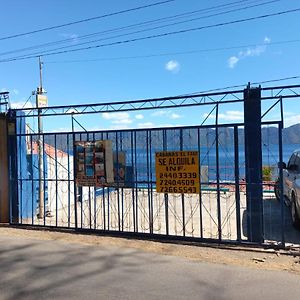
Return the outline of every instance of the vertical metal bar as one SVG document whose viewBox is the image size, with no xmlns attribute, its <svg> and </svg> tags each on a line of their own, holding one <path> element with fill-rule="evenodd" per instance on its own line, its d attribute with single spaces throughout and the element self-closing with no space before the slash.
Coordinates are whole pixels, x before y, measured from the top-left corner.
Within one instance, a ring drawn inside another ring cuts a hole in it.
<svg viewBox="0 0 300 300">
<path fill-rule="evenodd" d="M 67 160 L 68 168 L 67 166 L 68 178 L 68 227 L 70 227 L 70 203 L 71 205 L 70 200 L 71 202 L 70 193 L 70 147 L 69 134 L 67 134 L 67 156 L 68 154 Z"/>
<path fill-rule="evenodd" d="M 208 187 L 210 183 L 210 169 L 209 171 L 210 167 L 210 149 L 212 148 L 213 144 L 212 142 L 212 145 L 209 145 L 209 129 L 206 129 L 206 147 L 207 155 L 206 153 L 207 159 L 207 163 L 208 169 L 207 173 Z"/>
<path fill-rule="evenodd" d="M 151 235 L 153 232 L 153 227 L 151 223 L 151 211 L 150 194 L 150 182 L 149 184 L 150 178 L 149 161 L 149 132 L 150 131 L 146 130 L 146 162 L 147 180 L 147 187 L 148 205 L 148 211 L 149 229 Z"/>
<path fill-rule="evenodd" d="M 18 145 L 19 152 L 18 155 L 18 164 L 19 170 L 18 174 L 20 177 L 19 179 L 18 177 L 17 184 L 21 185 L 20 186 L 19 198 L 20 216 L 20 222 L 22 225 L 23 221 L 23 189 L 22 170 L 22 151 L 24 151 L 24 149 L 22 149 L 22 143 L 21 143 L 23 136 L 20 135 L 17 137 L 19 142 Z M 19 121 L 21 124 L 23 118 L 20 118 Z M 21 125 L 20 126 L 21 128 Z"/>
<path fill-rule="evenodd" d="M 279 101 L 280 99 L 280 109 L 281 123 L 282 121 L 281 127 L 284 128 L 284 119 L 283 112 L 284 114 L 283 103 L 282 97 L 281 95 Z"/>
<path fill-rule="evenodd" d="M 126 173 L 126 169 L 124 169 L 124 180 L 121 185 L 121 228 L 123 232 L 124 230 L 124 193 L 124 188 L 123 188 L 125 183 Z M 123 151 L 123 136 L 121 131 L 120 133 L 120 148 L 121 154 Z M 125 164 L 123 167 L 126 168 Z"/>
<path fill-rule="evenodd" d="M 32 139 L 32 135 L 30 135 L 30 149 L 31 167 L 31 192 L 32 216 L 32 226 L 34 223 L 34 216 L 35 208 L 34 197 L 35 192 L 34 191 L 34 179 L 33 162 L 33 151 L 32 146 L 33 144 Z"/>
<path fill-rule="evenodd" d="M 88 211 L 89 215 L 89 229 L 92 229 L 92 223 L 91 206 L 91 188 L 89 185 L 88 190 L 88 207 L 89 213 Z M 90 141 L 89 134 L 88 132 L 87 135 L 87 141 Z M 95 155 L 94 151 L 95 151 L 93 148 L 93 162 L 94 160 Z M 95 166 L 93 166 L 93 167 L 95 171 Z M 94 162 L 93 163 L 94 165 Z M 83 204 L 83 201 L 82 202 Z"/>
<path fill-rule="evenodd" d="M 221 211 L 220 192 L 220 181 L 219 162 L 219 136 L 218 117 L 219 106 L 217 103 L 216 108 L 216 128 L 215 132 L 216 136 L 215 135 L 216 147 L 216 173 L 217 193 L 217 203 L 218 223 L 218 238 L 220 242 L 222 238 L 221 218 Z"/>
<path fill-rule="evenodd" d="M 116 156 L 117 170 L 116 174 L 117 184 L 117 200 L 118 218 L 118 228 L 119 232 L 121 230 L 120 215 L 120 205 L 119 188 L 119 179 L 120 181 L 119 172 L 119 148 L 118 137 L 118 133 L 116 130 L 115 134 L 116 142 Z"/>
<path fill-rule="evenodd" d="M 81 217 L 81 222 L 80 226 L 82 230 L 83 227 L 83 212 L 84 200 L 82 196 L 83 196 L 83 188 L 81 185 L 78 190 L 79 190 L 79 197 L 81 205 L 81 213 L 80 211 Z M 82 134 L 80 132 L 79 138 L 81 142 L 82 140 Z M 84 151 L 84 161 L 86 161 L 85 156 L 86 156 L 85 149 Z"/>
<path fill-rule="evenodd" d="M 96 191 L 96 187 L 94 187 L 94 194 L 93 192 L 94 196 L 94 229 L 98 228 L 97 227 L 97 206 Z M 93 133 L 93 140 L 95 143 L 95 133 Z"/>
<path fill-rule="evenodd" d="M 150 220 L 151 224 L 152 232 L 153 233 L 153 198 L 153 183 L 152 176 L 153 178 L 152 169 L 152 133 L 151 129 L 149 132 L 149 156 L 150 174 L 150 213 L 151 211 Z"/>
<path fill-rule="evenodd" d="M 135 182 L 134 177 L 136 172 L 135 171 L 136 166 L 134 162 L 134 141 L 133 143 L 134 138 L 133 131 L 131 131 L 131 156 L 132 174 L 132 200 L 133 214 L 133 218 L 134 232 L 136 232 L 136 220 L 135 203 L 135 197 L 134 180 Z"/>
<path fill-rule="evenodd" d="M 198 136 L 197 139 L 198 143 L 198 147 L 199 159 L 198 157 L 199 163 L 199 172 L 200 186 L 199 201 L 199 205 L 200 223 L 200 237 L 203 238 L 203 222 L 202 205 L 202 193 L 201 184 L 202 186 L 201 177 L 201 152 L 200 135 L 200 129 L 198 126 L 197 132 Z"/>
<path fill-rule="evenodd" d="M 57 136 L 55 133 L 54 138 L 55 155 L 55 180 L 56 190 L 55 188 L 56 192 L 55 200 L 56 206 L 56 228 L 58 225 L 58 178 L 57 161 Z"/>
<path fill-rule="evenodd" d="M 165 206 L 165 213 L 166 229 L 166 235 L 169 235 L 169 224 L 168 207 L 168 193 L 166 193 L 164 194 Z M 163 130 L 163 151 L 167 151 L 167 134 L 166 130 Z"/>
<path fill-rule="evenodd" d="M 107 210 L 107 219 L 108 225 L 107 223 L 108 227 L 107 225 L 108 230 L 110 230 L 110 188 L 108 185 L 107 190 L 107 199 L 108 203 Z M 106 140 L 108 140 L 108 132 L 106 132 Z"/>
<path fill-rule="evenodd" d="M 46 201 L 46 167 L 47 167 L 45 163 L 45 145 L 44 138 L 42 135 L 42 149 L 39 149 L 40 153 L 42 153 L 42 157 L 39 153 L 39 160 L 41 156 L 42 158 L 42 170 L 40 167 L 39 172 L 43 172 L 42 176 L 43 180 L 43 215 L 44 227 L 46 224 L 46 217 L 45 213 Z M 41 189 L 40 191 L 41 185 L 39 188 L 39 192 L 41 195 Z M 41 138 L 41 135 L 38 137 Z"/>
<path fill-rule="evenodd" d="M 240 193 L 239 176 L 240 178 L 239 169 L 239 148 L 238 131 L 238 127 L 234 125 L 234 157 L 235 165 L 234 163 L 235 171 L 235 189 L 236 209 L 236 217 L 237 235 L 237 239 L 240 243 L 241 239 L 241 225 L 240 206 Z"/>
<path fill-rule="evenodd" d="M 278 130 L 279 148 L 279 166 L 280 164 L 279 171 L 279 184 L 280 194 L 281 214 L 281 233 L 282 237 L 281 238 L 282 246 L 285 247 L 285 218 L 284 213 L 285 205 L 284 207 L 283 182 L 283 171 L 282 167 L 283 159 L 283 151 L 282 138 L 282 134 L 283 124 L 281 123 L 280 122 Z"/>
<path fill-rule="evenodd" d="M 106 230 L 106 217 L 105 202 L 105 188 L 103 185 L 102 190 L 102 197 L 103 205 L 102 203 L 103 207 L 103 229 Z M 101 132 L 101 136 L 100 138 L 103 142 L 104 135 L 103 137 L 103 132 Z"/>
<path fill-rule="evenodd" d="M 135 209 L 136 215 L 136 232 L 138 232 L 139 231 L 138 226 L 138 193 L 138 174 L 137 169 L 138 171 L 137 162 L 137 148 L 136 135 L 136 131 L 134 131 L 134 148 L 135 166 L 134 170 L 135 178 L 135 185 L 136 203 L 136 211 Z"/>
<path fill-rule="evenodd" d="M 186 234 L 186 230 L 185 217 L 185 207 L 184 198 L 184 194 L 181 194 L 182 213 L 183 232 L 183 236 L 187 235 Z M 183 151 L 183 129 L 180 129 L 180 133 L 179 131 L 180 137 L 180 151 Z"/>
<path fill-rule="evenodd" d="M 73 178 L 74 196 L 74 207 L 75 229 L 78 229 L 78 222 L 77 205 L 77 194 L 76 175 L 76 170 L 77 166 L 76 159 L 77 154 L 76 151 L 75 140 L 74 123 L 73 114 L 71 119 L 72 121 L 72 128 L 73 146 Z"/>
<path fill-rule="evenodd" d="M 45 172 L 43 168 L 45 164 L 44 163 L 44 147 L 43 132 L 42 127 L 43 129 L 41 113 L 41 109 L 38 109 L 38 140 L 39 170 L 39 215 L 40 219 L 43 215 L 44 217 L 44 224 L 45 222 L 45 198 L 44 200 L 45 194 L 45 190 L 43 190 L 43 188 L 45 189 L 45 180 L 43 183 L 42 178 L 45 178 L 44 173 Z M 38 108 L 38 95 L 36 95 L 36 105 Z M 41 144 L 43 145 L 43 149 L 41 148 Z"/>
</svg>

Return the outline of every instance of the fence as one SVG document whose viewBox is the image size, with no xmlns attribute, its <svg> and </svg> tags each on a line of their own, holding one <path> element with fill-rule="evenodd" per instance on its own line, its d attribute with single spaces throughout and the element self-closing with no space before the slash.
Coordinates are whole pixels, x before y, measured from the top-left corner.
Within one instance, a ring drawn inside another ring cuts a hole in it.
<svg viewBox="0 0 300 300">
<path fill-rule="evenodd" d="M 9 134 L 10 159 L 11 223 L 89 230 L 122 234 L 142 235 L 146 237 L 169 238 L 214 242 L 245 243 L 251 242 L 273 244 L 296 243 L 295 234 L 291 235 L 289 215 L 282 201 L 276 200 L 274 193 L 274 182 L 277 176 L 277 163 L 283 160 L 282 143 L 282 121 L 259 122 L 258 149 L 245 137 L 249 132 L 249 123 L 245 114 L 245 123 L 220 124 L 166 128 L 139 129 L 44 133 L 34 133 L 26 132 L 25 127 L 26 118 L 37 116 L 36 111 L 25 109 L 25 113 L 19 114 L 19 110 L 11 111 L 10 122 L 15 122 L 16 131 Z M 159 193 L 156 188 L 155 153 L 163 151 L 197 151 L 199 163 L 200 192 L 196 194 Z M 112 142 L 112 151 L 117 160 L 114 161 L 114 184 L 110 186 L 78 186 L 76 180 L 75 141 L 97 141 L 108 140 Z M 271 144 L 261 128 L 276 130 Z M 126 178 L 121 180 L 119 174 L 122 167 Z M 74 114 L 74 110 L 67 112 L 63 106 L 64 113 Z M 263 178 L 266 169 L 269 177 Z M 219 101 L 216 106 L 216 115 L 218 112 Z M 122 156 L 122 165 L 117 159 Z M 39 149 L 42 153 L 42 167 L 40 160 L 41 156 Z M 44 208 L 41 215 L 41 204 Z M 49 112 L 49 107 L 44 112 Z"/>
<path fill-rule="evenodd" d="M 248 240 L 247 232 L 248 228 L 246 194 L 244 141 L 240 137 L 244 124 L 234 125 L 220 125 L 216 137 L 216 126 L 209 126 L 117 131 L 58 133 L 44 134 L 42 147 L 44 155 L 42 180 L 45 212 L 43 216 L 39 216 L 39 183 L 38 144 L 39 136 L 35 134 L 17 134 L 17 176 L 11 184 L 18 187 L 19 205 L 17 223 L 24 224 L 97 230 L 154 234 L 210 240 L 244 242 Z M 74 141 L 93 141 L 97 140 L 111 140 L 114 154 L 123 153 L 126 158 L 126 183 L 116 181 L 113 187 L 76 187 L 74 172 Z M 156 191 L 155 153 L 162 151 L 175 151 L 179 149 L 185 151 L 198 151 L 200 166 L 200 194 L 163 194 Z M 276 233 L 275 242 L 281 239 L 281 217 L 280 210 L 276 217 L 264 221 L 265 229 L 264 240 L 272 240 L 271 232 Z M 269 200 L 264 200 L 265 216 L 269 216 L 274 208 L 270 203 L 276 201 L 272 194 L 273 186 L 270 182 L 262 187 Z M 280 158 L 278 148 L 272 150 L 272 166 L 276 163 L 274 157 Z M 269 154 L 269 149 L 262 160 L 270 165 L 266 160 Z"/>
</svg>

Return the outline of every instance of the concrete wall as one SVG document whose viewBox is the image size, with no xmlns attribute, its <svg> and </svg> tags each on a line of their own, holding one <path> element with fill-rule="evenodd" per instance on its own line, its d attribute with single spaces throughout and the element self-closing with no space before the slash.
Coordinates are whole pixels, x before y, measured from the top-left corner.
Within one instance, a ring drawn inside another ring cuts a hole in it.
<svg viewBox="0 0 300 300">
<path fill-rule="evenodd" d="M 6 118 L 4 114 L 0 114 L 0 223 L 8 223 L 9 221 L 9 196 L 8 194 L 9 188 L 8 163 L 7 158 L 7 131 Z"/>
</svg>

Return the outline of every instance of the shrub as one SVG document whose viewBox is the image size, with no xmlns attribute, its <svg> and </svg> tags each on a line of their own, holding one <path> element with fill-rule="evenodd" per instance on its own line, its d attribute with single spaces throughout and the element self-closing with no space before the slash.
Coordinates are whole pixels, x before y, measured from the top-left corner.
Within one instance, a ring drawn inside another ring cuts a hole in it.
<svg viewBox="0 0 300 300">
<path fill-rule="evenodd" d="M 272 179 L 272 168 L 269 166 L 263 166 L 262 169 L 262 177 L 263 181 L 271 181 Z"/>
</svg>

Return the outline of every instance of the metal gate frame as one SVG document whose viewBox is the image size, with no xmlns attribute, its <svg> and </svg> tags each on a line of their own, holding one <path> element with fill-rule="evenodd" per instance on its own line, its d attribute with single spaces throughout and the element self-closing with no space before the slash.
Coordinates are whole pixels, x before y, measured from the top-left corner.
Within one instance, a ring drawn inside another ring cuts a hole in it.
<svg viewBox="0 0 300 300">
<path fill-rule="evenodd" d="M 32 151 L 32 145 L 35 137 L 43 141 L 43 149 L 45 149 L 45 137 L 54 135 L 54 157 L 56 177 L 54 181 L 58 186 L 57 136 L 64 133 L 50 133 L 26 134 L 18 132 L 19 121 L 25 118 L 42 116 L 43 117 L 57 115 L 71 115 L 73 121 L 77 122 L 74 116 L 80 114 L 138 110 L 196 106 L 201 105 L 214 105 L 212 110 L 200 126 L 193 126 L 170 128 L 161 128 L 112 131 L 84 132 L 66 132 L 70 143 L 70 135 L 74 143 L 78 134 L 80 138 L 84 135 L 95 137 L 97 135 L 103 138 L 115 133 L 118 144 L 118 134 L 130 131 L 131 139 L 131 146 L 136 146 L 136 132 L 145 131 L 148 140 L 154 130 L 165 132 L 169 130 L 179 131 L 180 138 L 179 147 L 183 151 L 183 131 L 192 129 L 198 131 L 198 147 L 200 147 L 200 130 L 214 128 L 217 142 L 220 128 L 232 127 L 234 134 L 234 155 L 235 165 L 234 169 L 235 175 L 234 183 L 229 183 L 234 186 L 237 215 L 239 215 L 240 201 L 240 187 L 244 185 L 246 189 L 247 213 L 247 240 L 241 238 L 241 217 L 237 217 L 236 239 L 227 239 L 222 238 L 221 217 L 221 189 L 226 183 L 221 181 L 220 171 L 219 142 L 215 145 L 216 167 L 216 180 L 205 184 L 216 186 L 217 213 L 217 223 L 218 234 L 217 238 L 207 238 L 201 233 L 196 236 L 186 236 L 185 231 L 184 195 L 181 195 L 183 227 L 183 235 L 171 234 L 168 229 L 170 220 L 167 212 L 165 216 L 166 230 L 164 234 L 157 234 L 153 232 L 153 224 L 149 223 L 149 233 L 140 232 L 134 228 L 133 232 L 123 230 L 120 212 L 120 198 L 119 191 L 117 192 L 118 204 L 118 230 L 111 230 L 105 226 L 105 221 L 102 229 L 92 228 L 90 219 L 90 226 L 84 230 L 96 230 L 103 233 L 117 234 L 141 235 L 145 238 L 162 238 L 223 243 L 252 244 L 264 244 L 262 195 L 263 191 L 261 147 L 261 125 L 278 125 L 278 144 L 279 162 L 282 163 L 283 99 L 300 97 L 299 93 L 289 91 L 300 89 L 299 85 L 262 88 L 251 88 L 250 84 L 243 90 L 192 95 L 125 102 L 115 102 L 100 104 L 89 104 L 70 106 L 59 106 L 35 109 L 17 109 L 8 111 L 8 126 L 16 130 L 8 132 L 10 184 L 10 224 L 22 224 L 24 220 L 20 216 L 20 206 L 22 194 L 19 190 L 23 180 L 20 176 L 20 163 L 18 154 L 22 143 L 22 137 L 29 137 Z M 245 123 L 218 124 L 218 118 L 219 106 L 228 103 L 244 102 Z M 239 127 L 244 127 L 245 133 L 245 158 L 246 162 L 245 171 L 245 183 L 241 183 L 239 171 Z M 70 217 L 67 226 L 59 226 L 56 213 L 56 222 L 50 226 L 73 228 L 78 230 L 85 229 L 78 226 L 78 202 L 81 196 L 73 182 L 74 192 L 73 196 L 75 219 L 75 227 L 70 226 Z M 276 105 L 280 105 L 281 120 L 270 122 L 261 121 Z M 153 210 L 153 169 L 148 167 L 148 172 L 151 172 L 151 180 L 146 182 L 148 194 L 151 190 L 151 196 L 148 195 L 149 213 L 149 221 L 151 217 L 151 206 Z M 281 238 L 278 242 L 281 246 L 285 247 L 284 212 L 284 202 L 281 198 Z M 274 104 L 261 116 L 261 100 L 277 100 Z M 214 125 L 203 125 L 212 112 L 216 114 L 216 121 Z M 138 183 L 137 176 L 133 182 L 134 186 L 132 196 L 138 201 Z M 42 224 L 35 224 L 33 216 L 30 225 L 39 226 L 46 226 L 46 214 L 44 213 Z M 147 163 L 152 159 L 148 148 L 151 148 L 151 143 L 146 143 Z M 164 198 L 165 211 L 168 211 L 169 195 L 165 193 Z M 168 146 L 166 134 L 162 133 L 163 150 Z M 68 183 L 70 192 L 70 183 L 74 180 L 68 171 Z M 283 187 L 282 178 L 282 169 L 280 169 L 280 186 L 281 192 Z M 262 92 L 271 92 L 271 96 L 260 97 Z M 46 177 L 44 172 L 42 178 L 45 194 Z M 33 190 L 34 181 L 41 181 L 32 179 L 30 181 Z M 137 157 L 136 153 L 130 157 L 133 161 Z M 200 227 L 202 232 L 202 216 L 200 217 Z M 105 192 L 103 188 L 103 202 L 105 202 Z M 71 196 L 69 191 L 68 198 L 71 204 Z M 56 189 L 56 210 L 58 198 Z M 136 147 L 132 147 L 131 151 L 136 151 Z M 135 214 L 138 208 L 134 204 Z M 280 91 L 274 96 L 274 91 Z M 134 223 L 139 222 L 136 217 Z M 117 152 L 120 147 L 116 145 Z M 68 154 L 68 167 L 70 158 Z M 199 197 L 201 205 L 201 192 Z M 91 215 L 91 208 L 88 213 Z M 288 95 L 283 92 L 288 91 Z"/>
</svg>

